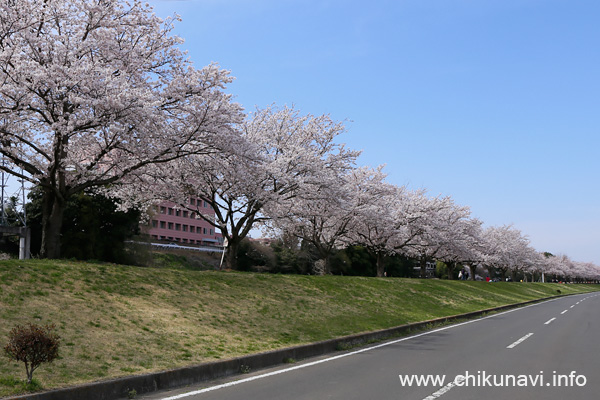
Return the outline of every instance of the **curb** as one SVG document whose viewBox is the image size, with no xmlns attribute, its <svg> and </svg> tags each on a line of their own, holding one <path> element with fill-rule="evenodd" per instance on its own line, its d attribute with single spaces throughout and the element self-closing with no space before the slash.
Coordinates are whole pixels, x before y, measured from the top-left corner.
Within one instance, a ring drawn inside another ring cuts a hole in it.
<svg viewBox="0 0 600 400">
<path fill-rule="evenodd" d="M 242 369 L 248 368 L 252 371 L 285 363 L 285 359 L 292 359 L 299 360 L 322 355 L 363 345 L 371 342 L 382 341 L 417 331 L 431 329 L 431 324 L 442 324 L 463 319 L 474 319 L 490 312 L 498 312 L 569 295 L 558 295 L 549 297 L 461 314 L 408 324 L 372 332 L 351 335 L 328 340 L 219 361 L 141 375 L 130 376 L 48 391 L 5 398 L 5 400 L 112 400 L 128 398 L 128 392 L 134 390 L 139 395 L 167 389 L 171 389 L 234 375 L 241 373 Z"/>
</svg>

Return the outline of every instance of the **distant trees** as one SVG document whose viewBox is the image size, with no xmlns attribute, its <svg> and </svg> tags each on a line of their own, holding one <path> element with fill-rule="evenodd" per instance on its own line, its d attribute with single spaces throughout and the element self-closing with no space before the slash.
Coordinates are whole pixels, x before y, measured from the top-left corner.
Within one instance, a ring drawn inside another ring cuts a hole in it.
<svg viewBox="0 0 600 400">
<path fill-rule="evenodd" d="M 19 199 L 15 196 L 11 196 L 11 197 L 4 199 L 4 204 L 0 204 L 2 207 L 3 213 L 0 217 L 0 225 L 9 226 L 23 226 L 24 216 L 23 212 L 19 205 Z M 14 253 L 19 251 L 19 237 L 15 236 L 0 236 L 0 252 Z"/>
<path fill-rule="evenodd" d="M 543 270 L 546 276 L 546 280 L 564 281 L 567 280 L 572 279 L 576 281 L 599 280 L 599 275 L 598 266 L 592 263 L 579 262 L 575 262 L 565 255 L 553 255 L 549 253 L 545 253 L 543 256 Z"/>
<path fill-rule="evenodd" d="M 107 197 L 103 194 L 87 191 L 71 196 L 66 202 L 64 214 L 64 222 L 61 237 L 62 241 L 61 252 L 63 257 L 84 260 L 92 259 L 120 263 L 133 263 L 126 250 L 126 241 L 131 239 L 139 233 L 139 226 L 142 213 L 136 209 L 120 210 L 119 200 Z M 41 235 L 43 191 L 39 188 L 35 188 L 29 192 L 29 202 L 26 208 L 28 216 L 28 224 L 32 229 L 32 237 L 31 249 L 33 254 L 38 254 L 41 247 Z"/>
</svg>

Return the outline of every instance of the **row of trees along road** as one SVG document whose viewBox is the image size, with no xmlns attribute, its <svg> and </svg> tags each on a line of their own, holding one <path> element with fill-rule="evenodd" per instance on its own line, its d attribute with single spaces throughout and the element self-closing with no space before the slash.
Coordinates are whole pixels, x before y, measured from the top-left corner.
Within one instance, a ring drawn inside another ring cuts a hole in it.
<svg viewBox="0 0 600 400">
<path fill-rule="evenodd" d="M 295 235 L 313 245 L 321 258 L 324 273 L 328 273 L 331 254 L 342 245 L 362 244 L 377 258 L 377 276 L 383 275 L 386 255 L 399 254 L 420 259 L 423 274 L 427 260 L 443 260 L 451 271 L 459 264 L 475 267 L 481 263 L 502 271 L 564 271 L 563 264 L 551 261 L 530 247 L 527 238 L 511 226 L 483 228 L 481 221 L 471 216 L 469 208 L 455 204 L 450 197 L 428 197 L 425 193 L 387 183 L 382 168 L 356 167 L 357 152 L 337 142 L 345 127 L 327 116 L 303 115 L 293 107 L 272 106 L 247 113 L 224 91 L 232 76 L 214 64 L 197 70 L 178 47 L 183 40 L 171 34 L 176 17 L 162 20 L 154 15 L 150 7 L 136 0 L 129 4 L 115 0 L 26 0 L 0 3 L 0 152 L 11 164 L 0 168 L 42 189 L 42 257 L 60 257 L 60 235 L 67 200 L 91 188 L 119 198 L 124 207 L 135 205 L 144 209 L 168 199 L 204 218 L 190 198 L 199 198 L 212 206 L 217 217 L 206 220 L 220 230 L 227 241 L 226 266 L 236 269 L 238 247 L 253 227 L 260 225 L 275 232 Z M 570 269 L 583 278 L 598 277 L 597 266 L 587 264 Z"/>
</svg>

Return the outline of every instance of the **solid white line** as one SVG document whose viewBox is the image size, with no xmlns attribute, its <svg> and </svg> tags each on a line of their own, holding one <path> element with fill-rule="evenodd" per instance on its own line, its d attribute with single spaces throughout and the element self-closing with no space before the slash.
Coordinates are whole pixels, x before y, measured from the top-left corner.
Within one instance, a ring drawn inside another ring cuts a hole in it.
<svg viewBox="0 0 600 400">
<path fill-rule="evenodd" d="M 507 314 L 516 311 L 540 305 L 549 302 L 556 301 L 556 299 L 552 299 L 547 301 L 533 304 L 527 306 L 516 308 L 496 314 L 486 316 L 481 318 L 447 326 L 433 330 L 376 345 L 354 351 L 292 367 L 246 378 L 210 387 L 160 399 L 161 400 L 178 400 L 183 398 L 217 390 L 260 379 L 281 374 L 300 369 L 335 360 L 390 345 L 420 337 L 439 332 L 491 318 Z"/>
<path fill-rule="evenodd" d="M 507 348 L 511 349 L 515 347 L 533 335 L 535 333 L 530 333 L 526 335 L 508 346 L 507 347 Z"/>
<path fill-rule="evenodd" d="M 561 312 L 561 315 L 566 313 L 567 312 L 569 311 L 567 310 L 563 310 L 565 311 Z"/>
<path fill-rule="evenodd" d="M 556 317 L 552 318 L 543 324 L 547 325 L 554 321 L 556 318 L 554 318 Z"/>
<path fill-rule="evenodd" d="M 432 400 L 436 399 L 440 397 L 447 392 L 453 387 L 457 385 L 457 384 L 456 380 L 453 380 L 453 381 L 440 389 L 429 396 L 428 396 L 422 400 Z M 461 382 L 464 381 L 464 378 L 460 379 L 457 379 Z"/>
</svg>

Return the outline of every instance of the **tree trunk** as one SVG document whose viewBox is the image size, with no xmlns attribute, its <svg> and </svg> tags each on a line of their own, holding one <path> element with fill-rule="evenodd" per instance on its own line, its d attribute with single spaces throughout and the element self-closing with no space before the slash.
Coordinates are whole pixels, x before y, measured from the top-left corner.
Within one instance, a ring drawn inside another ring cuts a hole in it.
<svg viewBox="0 0 600 400">
<path fill-rule="evenodd" d="M 327 275 L 331 274 L 331 263 L 330 256 L 329 254 L 323 258 L 324 264 L 324 274 Z"/>
<path fill-rule="evenodd" d="M 34 368 L 27 363 L 25 363 L 26 369 L 27 380 L 27 384 L 31 384 L 32 383 Z"/>
<path fill-rule="evenodd" d="M 454 262 L 447 262 L 446 264 L 448 272 L 448 280 L 454 280 L 454 275 L 453 277 L 454 270 L 456 267 L 456 263 Z"/>
<path fill-rule="evenodd" d="M 239 247 L 241 240 L 239 237 L 235 237 L 231 238 L 228 238 L 228 243 L 225 249 L 225 268 L 233 270 L 237 269 L 238 265 L 238 257 Z M 222 271 L 222 266 L 220 268 Z"/>
<path fill-rule="evenodd" d="M 420 257 L 420 278 L 427 278 L 426 266 L 426 261 L 427 261 L 426 257 Z"/>
<path fill-rule="evenodd" d="M 468 268 L 469 268 L 470 272 L 470 275 L 469 280 L 470 280 L 474 281 L 476 273 L 477 265 L 474 265 L 470 264 Z"/>
<path fill-rule="evenodd" d="M 376 268 L 377 266 L 376 276 L 378 277 L 382 277 L 384 276 L 385 268 L 385 254 L 382 252 L 378 252 L 376 255 L 377 261 Z"/>
<path fill-rule="evenodd" d="M 505 282 L 506 282 L 506 271 L 507 273 L 506 269 L 502 268 L 500 269 L 502 281 Z"/>
<path fill-rule="evenodd" d="M 40 255 L 43 258 L 56 259 L 60 257 L 61 243 L 61 232 L 63 221 L 64 212 L 66 207 L 66 201 L 58 196 L 50 189 L 45 189 L 43 196 L 43 207 L 42 230 L 42 239 Z"/>
<path fill-rule="evenodd" d="M 313 241 L 313 246 L 314 244 L 318 252 L 320 258 L 323 262 L 323 275 L 327 275 L 331 274 L 331 248 L 327 246 L 324 246 L 317 242 Z"/>
</svg>

